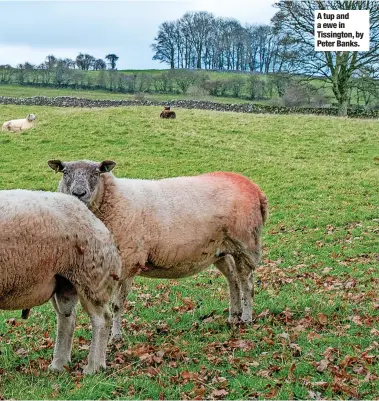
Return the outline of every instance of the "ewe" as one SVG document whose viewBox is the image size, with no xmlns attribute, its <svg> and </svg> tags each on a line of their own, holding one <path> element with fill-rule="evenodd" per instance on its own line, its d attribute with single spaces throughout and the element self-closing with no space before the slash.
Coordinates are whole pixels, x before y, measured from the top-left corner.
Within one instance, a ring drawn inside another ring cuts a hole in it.
<svg viewBox="0 0 379 401">
<path fill-rule="evenodd" d="M 29 114 L 26 118 L 22 119 L 9 120 L 2 125 L 2 131 L 10 131 L 14 132 L 28 129 L 33 127 L 34 125 L 33 121 L 37 118 L 34 114 Z"/>
<path fill-rule="evenodd" d="M 135 275 L 154 278 L 179 278 L 193 275 L 213 264 L 224 274 L 228 282 L 230 298 L 229 323 L 243 322 L 248 323 L 252 321 L 253 270 L 259 264 L 261 245 L 261 229 L 268 213 L 266 197 L 257 185 L 244 176 L 227 172 L 214 172 L 191 177 L 181 177 L 158 180 L 141 180 L 116 178 L 110 172 L 116 164 L 112 161 L 104 161 L 100 163 L 89 161 L 62 162 L 58 160 L 49 160 L 48 165 L 57 172 L 64 172 L 59 184 L 59 191 L 76 196 L 90 208 L 105 224 L 113 234 L 120 250 L 123 269 L 112 307 L 114 312 L 112 332 L 112 338 L 116 339 L 120 337 L 120 324 L 123 305 Z"/>
<path fill-rule="evenodd" d="M 170 111 L 170 106 L 165 106 L 163 111 L 160 114 L 160 118 L 171 118 L 175 119 L 176 117 L 176 113 L 174 111 Z"/>
<path fill-rule="evenodd" d="M 103 223 L 92 214 L 84 204 L 73 197 L 63 194 L 38 191 L 16 190 L 2 190 L 0 194 L 0 309 L 28 309 L 51 300 L 57 316 L 57 336 L 51 370 L 62 370 L 71 358 L 71 350 L 76 317 L 75 306 L 79 298 L 84 309 L 91 318 L 93 335 L 85 373 L 92 373 L 106 366 L 106 349 L 111 323 L 111 315 L 107 304 L 109 300 L 117 278 L 121 273 L 121 261 L 113 237 Z"/>
</svg>

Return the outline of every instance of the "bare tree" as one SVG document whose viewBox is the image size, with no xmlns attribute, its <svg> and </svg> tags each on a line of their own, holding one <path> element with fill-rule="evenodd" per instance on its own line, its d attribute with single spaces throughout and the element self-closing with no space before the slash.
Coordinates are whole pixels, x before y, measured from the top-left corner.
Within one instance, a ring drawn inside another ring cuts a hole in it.
<svg viewBox="0 0 379 401">
<path fill-rule="evenodd" d="M 322 77 L 331 84 L 334 95 L 339 105 L 339 115 L 347 115 L 349 93 L 352 87 L 354 75 L 367 66 L 378 66 L 379 46 L 379 3 L 375 1 L 325 1 L 305 0 L 303 1 L 282 1 L 275 4 L 279 10 L 272 20 L 277 30 L 287 35 L 292 41 L 291 46 L 296 55 L 296 63 L 291 67 L 291 72 L 305 73 L 312 79 L 318 79 Z M 366 52 L 350 51 L 314 51 L 314 13 L 316 9 L 325 10 L 370 10 L 370 50 Z"/>
<path fill-rule="evenodd" d="M 71 68 L 75 69 L 76 63 L 75 61 L 69 58 L 66 58 L 62 60 L 62 61 L 67 68 Z"/>
<path fill-rule="evenodd" d="M 51 69 L 55 67 L 57 63 L 57 58 L 53 55 L 48 55 L 46 58 L 46 64 L 47 68 Z"/>
<path fill-rule="evenodd" d="M 355 93 L 358 105 L 362 103 L 367 107 L 373 104 L 378 99 L 379 95 L 379 89 L 378 72 L 375 67 L 366 66 L 368 67 L 360 70 L 356 75 L 353 80 L 352 84 L 351 95 Z"/>
<path fill-rule="evenodd" d="M 105 59 L 108 60 L 111 66 L 111 70 L 115 70 L 116 68 L 116 62 L 118 61 L 119 57 L 115 54 L 109 54 L 105 56 Z"/>
<path fill-rule="evenodd" d="M 55 71 L 54 80 L 54 84 L 58 86 L 66 86 L 69 84 L 71 77 L 69 69 L 65 60 L 63 59 L 58 59 L 56 64 Z"/>
<path fill-rule="evenodd" d="M 4 65 L 0 65 L 0 83 L 10 83 L 12 79 L 12 77 L 15 73 L 15 69 L 13 68 L 8 64 Z"/>
<path fill-rule="evenodd" d="M 234 97 L 238 98 L 239 97 L 246 82 L 245 79 L 240 76 L 237 76 L 229 80 L 229 86 L 230 86 Z"/>
<path fill-rule="evenodd" d="M 47 62 L 43 63 L 42 63 L 37 67 L 39 74 L 40 80 L 43 85 L 48 85 L 51 83 L 54 72 L 52 68 L 49 68 L 49 66 Z"/>
<path fill-rule="evenodd" d="M 193 71 L 180 70 L 176 70 L 172 72 L 172 74 L 173 78 L 177 86 L 181 89 L 184 94 L 186 94 L 188 90 L 191 85 L 195 84 L 198 79 L 198 77 L 197 73 Z"/>
<path fill-rule="evenodd" d="M 91 56 L 93 55 L 79 53 L 79 54 L 76 58 L 76 63 L 79 68 L 83 70 L 88 70 L 93 67 L 95 61 L 95 57 Z"/>
<path fill-rule="evenodd" d="M 177 27 L 175 22 L 165 22 L 160 25 L 157 37 L 153 39 L 157 42 L 151 45 L 151 46 L 156 55 L 153 56 L 153 60 L 158 60 L 165 63 L 169 64 L 171 69 L 175 69 L 175 62 L 178 45 Z"/>
<path fill-rule="evenodd" d="M 202 62 L 203 50 L 213 28 L 215 20 L 213 15 L 210 13 L 202 11 L 203 12 L 188 12 L 181 18 L 181 22 L 183 29 L 186 33 L 189 40 L 192 45 L 195 52 L 196 58 L 196 68 L 201 69 L 202 67 Z"/>
<path fill-rule="evenodd" d="M 96 70 L 105 70 L 106 68 L 106 64 L 104 60 L 100 59 L 96 59 L 93 64 L 93 69 Z"/>
</svg>

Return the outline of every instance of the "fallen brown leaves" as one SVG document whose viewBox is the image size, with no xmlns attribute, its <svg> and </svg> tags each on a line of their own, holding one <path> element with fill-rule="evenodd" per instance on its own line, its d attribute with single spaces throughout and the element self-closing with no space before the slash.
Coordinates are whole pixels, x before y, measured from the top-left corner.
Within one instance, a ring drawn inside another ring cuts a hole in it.
<svg viewBox="0 0 379 401">
<path fill-rule="evenodd" d="M 127 386 L 115 386 L 112 394 L 118 398 L 130 397 L 139 398 L 141 389 L 132 380 L 141 375 L 155 385 L 160 385 L 159 399 L 166 398 L 172 388 L 178 388 L 182 399 L 219 399 L 236 398 L 236 383 L 247 377 L 251 378 L 255 388 L 241 383 L 244 398 L 277 398 L 295 384 L 305 387 L 309 399 L 325 399 L 327 394 L 337 398 L 362 398 L 368 394 L 369 383 L 379 379 L 375 369 L 378 362 L 378 343 L 374 341 L 379 333 L 377 279 L 370 264 L 378 259 L 378 254 L 361 254 L 351 257 L 331 252 L 327 265 L 311 255 L 295 266 L 285 266 L 284 258 L 273 260 L 266 258 L 255 273 L 258 300 L 253 324 L 249 327 L 225 328 L 227 289 L 218 284 L 220 272 L 211 270 L 206 281 L 193 284 L 195 289 L 214 285 L 220 300 L 226 300 L 221 309 L 214 305 L 204 310 L 202 300 L 194 294 L 184 296 L 174 287 L 180 283 L 173 281 L 156 284 L 154 292 L 146 285 L 137 285 L 135 302 L 127 302 L 122 324 L 132 344 L 118 343 L 109 348 L 108 363 L 112 369 L 105 373 L 106 378 L 127 377 L 131 384 Z M 16 370 L 37 376 L 46 373 L 50 357 L 30 357 L 43 349 L 50 356 L 53 343 L 50 332 L 28 327 L 16 319 L 7 319 L 6 326 L 16 337 L 13 350 L 20 362 Z M 83 388 L 82 362 L 76 362 L 65 368 L 73 380 L 75 389 Z M 74 339 L 74 349 L 88 352 L 90 340 L 79 336 Z M 151 309 L 163 314 L 149 320 L 138 311 Z M 273 304 L 260 303 L 260 292 L 272 297 Z M 364 273 L 355 277 L 352 272 L 355 265 L 364 266 Z M 336 227 L 326 226 L 325 235 L 332 236 L 339 232 Z M 287 227 L 280 227 L 278 235 L 287 235 L 291 230 Z M 315 245 L 327 252 L 327 243 L 322 241 Z M 343 241 L 355 240 L 352 232 L 350 237 L 344 237 Z M 55 387 L 52 394 L 59 397 L 59 388 Z M 288 297 L 288 303 L 282 301 L 282 294 Z M 80 326 L 89 332 L 89 324 Z M 193 319 L 190 325 L 185 319 Z M 367 339 L 372 336 L 368 347 Z M 299 295 L 306 295 L 301 301 Z M 296 257 L 303 259 L 299 252 Z"/>
</svg>

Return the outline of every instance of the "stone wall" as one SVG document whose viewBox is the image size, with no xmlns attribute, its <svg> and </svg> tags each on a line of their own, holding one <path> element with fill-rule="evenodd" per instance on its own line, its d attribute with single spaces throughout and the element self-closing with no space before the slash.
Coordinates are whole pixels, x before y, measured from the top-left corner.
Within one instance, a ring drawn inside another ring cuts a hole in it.
<svg viewBox="0 0 379 401">
<path fill-rule="evenodd" d="M 0 96 L 0 104 L 49 106 L 58 107 L 67 107 L 98 108 L 128 106 L 164 106 L 169 104 L 173 108 L 198 109 L 220 111 L 226 111 L 244 113 L 273 114 L 305 114 L 328 115 L 334 116 L 337 115 L 337 108 L 333 107 L 327 108 L 308 108 L 286 107 L 246 103 L 238 104 L 227 104 L 208 101 L 188 100 L 176 100 L 165 102 L 161 101 L 135 100 L 98 100 L 64 96 L 52 98 L 43 96 L 38 96 L 26 98 L 17 98 Z M 379 114 L 379 110 L 367 110 L 357 107 L 348 110 L 349 117 L 360 118 L 378 118 Z"/>
</svg>

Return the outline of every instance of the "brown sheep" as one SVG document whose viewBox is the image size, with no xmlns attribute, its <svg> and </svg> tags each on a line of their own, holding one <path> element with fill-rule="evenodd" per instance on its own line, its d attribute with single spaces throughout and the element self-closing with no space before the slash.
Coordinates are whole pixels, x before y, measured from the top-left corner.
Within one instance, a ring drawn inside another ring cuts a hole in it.
<svg viewBox="0 0 379 401">
<path fill-rule="evenodd" d="M 170 111 L 170 106 L 165 106 L 163 111 L 161 112 L 160 117 L 161 118 L 171 118 L 175 119 L 176 117 L 176 113 L 174 111 Z"/>
</svg>

